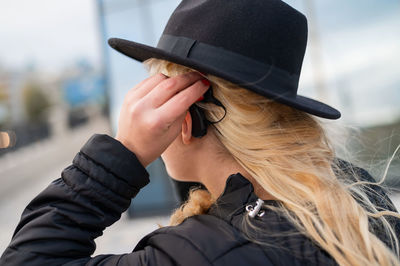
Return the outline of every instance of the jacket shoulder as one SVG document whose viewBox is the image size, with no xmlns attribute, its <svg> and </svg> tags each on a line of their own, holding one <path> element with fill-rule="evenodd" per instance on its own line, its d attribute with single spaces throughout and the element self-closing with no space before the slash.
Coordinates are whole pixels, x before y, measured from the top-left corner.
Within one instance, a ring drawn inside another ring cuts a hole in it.
<svg viewBox="0 0 400 266">
<path fill-rule="evenodd" d="M 369 172 L 361 167 L 354 164 L 346 161 L 342 159 L 336 158 L 339 167 L 343 172 L 346 176 L 344 177 L 352 182 L 363 181 L 371 182 L 372 184 L 365 185 L 365 192 L 369 199 L 372 204 L 379 210 L 387 210 L 392 211 L 398 213 L 398 211 L 388 194 L 389 194 L 387 188 L 383 185 L 373 184 L 377 182 L 374 177 L 371 176 Z M 372 217 L 369 217 L 369 221 L 371 225 L 371 230 L 373 230 L 377 236 L 389 246 L 391 246 L 390 241 L 387 237 L 385 229 L 383 229 L 383 225 L 379 221 Z M 392 216 L 387 216 L 387 220 L 391 225 L 395 231 L 396 235 L 400 235 L 400 219 Z M 364 208 L 365 206 L 362 200 L 356 197 L 356 199 Z"/>
<path fill-rule="evenodd" d="M 393 211 L 397 212 L 397 210 L 393 203 L 388 196 L 388 192 L 384 185 L 373 184 L 377 182 L 374 177 L 372 177 L 368 171 L 363 168 L 352 163 L 346 161 L 342 159 L 336 158 L 338 166 L 342 172 L 341 173 L 345 176 L 338 176 L 338 177 L 346 180 L 351 182 L 364 181 L 374 183 L 366 185 L 366 193 L 369 198 L 373 204 L 379 207 Z M 339 170 L 335 168 L 335 174 L 340 174 Z"/>
<path fill-rule="evenodd" d="M 204 214 L 193 216 L 188 218 L 181 224 L 177 226 L 167 226 L 159 229 L 151 233 L 142 239 L 135 248 L 135 250 L 142 249 L 149 245 L 161 250 L 169 256 L 178 260 L 177 264 L 188 265 L 269 265 L 273 265 L 265 255 L 263 250 L 243 237 L 235 228 L 220 218 L 210 215 Z"/>
</svg>

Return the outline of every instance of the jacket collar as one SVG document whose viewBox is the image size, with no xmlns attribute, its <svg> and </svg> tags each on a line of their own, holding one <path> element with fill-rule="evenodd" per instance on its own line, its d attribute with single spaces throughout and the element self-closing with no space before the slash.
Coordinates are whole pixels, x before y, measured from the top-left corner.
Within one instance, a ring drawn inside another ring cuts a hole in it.
<svg viewBox="0 0 400 266">
<path fill-rule="evenodd" d="M 250 205 L 255 206 L 256 202 L 258 199 L 257 195 L 254 193 L 254 189 L 250 181 L 243 176 L 240 172 L 231 175 L 227 178 L 225 188 L 223 193 L 219 197 L 215 203 L 209 208 L 208 214 L 210 214 L 221 218 L 231 223 L 234 216 L 241 214 L 246 211 L 246 206 Z M 350 163 L 341 159 L 336 157 L 335 160 L 338 160 L 340 166 L 343 170 L 347 171 Z M 280 201 L 274 200 L 264 200 L 264 203 L 270 205 L 279 206 Z M 282 221 L 282 218 L 275 214 L 275 218 L 279 219 L 279 221 Z M 272 216 L 271 211 L 267 212 L 271 215 L 267 215 L 271 220 Z M 364 169 L 363 176 L 369 175 Z M 373 177 L 369 177 L 368 180 Z"/>
<path fill-rule="evenodd" d="M 254 192 L 254 188 L 250 181 L 243 176 L 240 172 L 238 172 L 229 176 L 226 182 L 225 188 L 223 192 L 216 201 L 210 208 L 207 213 L 221 218 L 231 223 L 234 216 L 238 215 L 246 211 L 246 206 L 250 205 L 254 206 L 258 198 Z M 270 204 L 277 206 L 278 201 L 274 200 L 264 200 L 264 203 Z"/>
<path fill-rule="evenodd" d="M 290 260 L 296 261 L 295 257 L 300 260 L 300 264 L 327 265 L 337 265 L 330 255 L 325 251 L 317 246 L 308 238 L 303 235 L 284 217 L 277 212 L 269 210 L 261 217 L 257 217 L 252 218 L 254 227 L 248 227 L 248 231 L 254 240 L 265 243 L 272 243 L 274 245 L 262 248 L 268 253 L 268 258 L 276 264 L 280 264 L 283 255 Z M 246 212 L 246 206 L 250 205 L 254 207 L 258 198 L 254 191 L 252 184 L 241 173 L 237 173 L 229 176 L 226 182 L 226 186 L 224 191 L 214 204 L 209 209 L 208 214 L 219 217 L 238 229 L 241 230 L 243 225 L 243 213 Z M 264 200 L 264 204 L 270 205 L 279 206 L 279 201 L 275 200 Z M 253 229 L 256 227 L 261 229 L 266 234 L 259 234 L 261 232 Z"/>
</svg>

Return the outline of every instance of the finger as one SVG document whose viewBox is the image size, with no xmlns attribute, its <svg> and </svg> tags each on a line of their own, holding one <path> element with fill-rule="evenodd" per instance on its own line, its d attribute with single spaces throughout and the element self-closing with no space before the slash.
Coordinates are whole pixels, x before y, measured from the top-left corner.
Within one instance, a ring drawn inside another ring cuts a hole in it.
<svg viewBox="0 0 400 266">
<path fill-rule="evenodd" d="M 188 73 L 182 74 L 176 76 L 165 80 L 161 82 L 150 92 L 146 96 L 146 97 L 153 108 L 158 108 L 166 102 L 172 97 L 176 94 L 190 86 L 194 83 L 203 78 L 198 72 L 193 71 Z"/>
<path fill-rule="evenodd" d="M 135 98 L 139 99 L 144 97 L 146 95 L 155 87 L 161 82 L 166 79 L 170 78 L 161 73 L 159 73 L 145 79 L 138 84 L 132 89 L 132 93 L 133 93 Z"/>
<path fill-rule="evenodd" d="M 159 115 L 163 121 L 170 121 L 170 122 L 174 121 L 189 109 L 189 107 L 197 101 L 197 99 L 205 93 L 210 86 L 205 85 L 201 80 L 199 80 L 190 86 L 186 89 L 181 91 L 157 109 Z"/>
<path fill-rule="evenodd" d="M 182 123 L 184 120 L 186 116 L 186 113 L 184 113 L 180 116 L 178 116 L 178 118 L 170 124 L 169 125 L 165 125 L 167 126 L 164 134 L 162 137 L 162 138 L 164 141 L 165 146 L 163 148 L 164 151 L 176 138 L 181 132 L 182 130 Z"/>
<path fill-rule="evenodd" d="M 165 138 L 167 143 L 169 143 L 171 142 L 178 136 L 182 129 L 182 123 L 184 120 L 186 116 L 186 113 L 181 114 L 183 115 L 177 117 L 175 121 L 168 125 L 168 130 L 166 134 L 163 138 Z"/>
</svg>

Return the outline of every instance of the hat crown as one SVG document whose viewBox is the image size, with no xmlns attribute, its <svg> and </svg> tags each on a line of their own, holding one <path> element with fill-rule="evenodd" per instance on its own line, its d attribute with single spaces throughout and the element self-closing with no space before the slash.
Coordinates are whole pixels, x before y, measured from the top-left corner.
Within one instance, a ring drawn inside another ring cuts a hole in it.
<svg viewBox="0 0 400 266">
<path fill-rule="evenodd" d="M 186 37 L 204 43 L 225 49 L 251 58 L 268 65 L 272 65 L 291 74 L 300 75 L 303 60 L 307 43 L 308 30 L 306 17 L 301 13 L 287 4 L 280 0 L 205 0 L 183 0 L 173 12 L 164 29 L 163 34 Z"/>
</svg>

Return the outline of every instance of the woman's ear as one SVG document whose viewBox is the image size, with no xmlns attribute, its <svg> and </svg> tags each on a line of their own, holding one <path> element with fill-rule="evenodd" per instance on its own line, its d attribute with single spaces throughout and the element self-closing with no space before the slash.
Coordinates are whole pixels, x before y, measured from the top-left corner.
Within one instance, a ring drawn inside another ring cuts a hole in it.
<svg viewBox="0 0 400 266">
<path fill-rule="evenodd" d="M 191 115 L 189 111 L 187 111 L 185 118 L 182 123 L 182 140 L 184 144 L 189 144 L 191 143 L 192 135 L 192 120 Z"/>
</svg>

